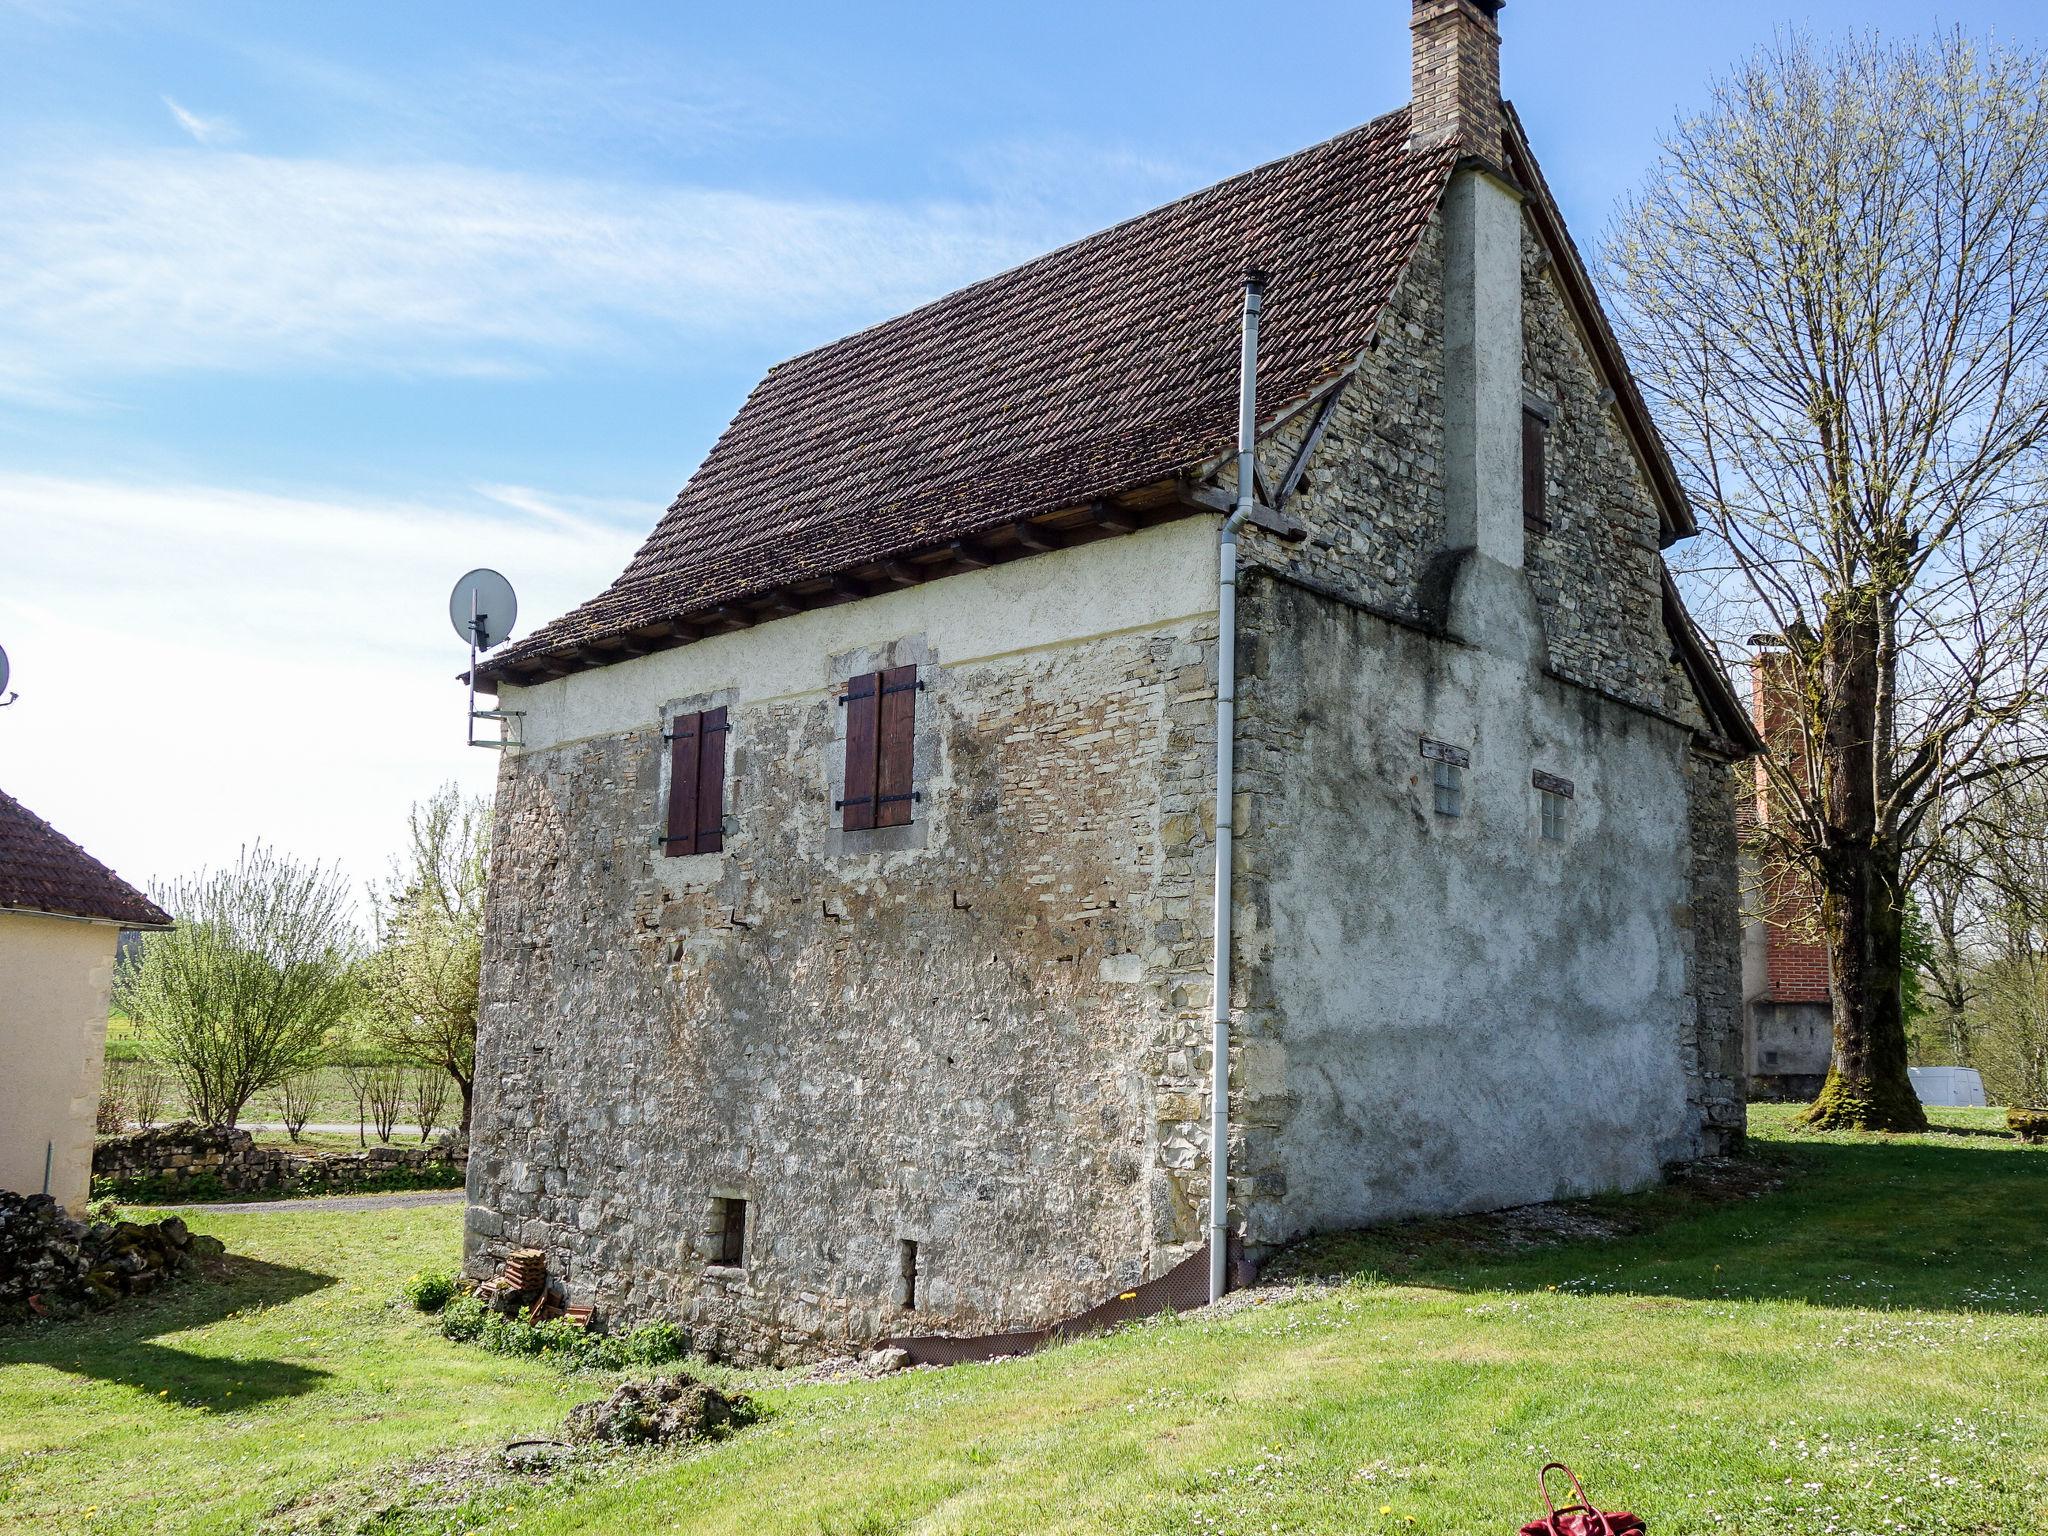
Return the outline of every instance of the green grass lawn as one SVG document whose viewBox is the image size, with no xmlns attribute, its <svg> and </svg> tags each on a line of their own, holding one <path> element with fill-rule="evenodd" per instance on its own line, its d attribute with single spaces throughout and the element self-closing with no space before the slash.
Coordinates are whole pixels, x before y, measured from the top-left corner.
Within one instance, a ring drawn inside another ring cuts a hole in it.
<svg viewBox="0 0 2048 1536">
<path fill-rule="evenodd" d="M 1606 1501 L 1644 1512 L 1654 1533 L 2015 1533 L 2048 1530 L 2048 1152 L 2000 1135 L 1996 1112 L 1946 1112 L 1935 1135 L 1881 1140 L 1799 1135 L 1787 1109 L 1759 1108 L 1753 1121 L 1775 1188 L 1726 1188 L 1710 1202 L 1680 1191 L 1584 1203 L 1574 1220 L 1603 1236 L 1517 1248 L 1487 1221 L 1432 1223 L 1325 1241 L 1301 1260 L 1342 1280 L 1214 1319 L 1163 1321 L 1016 1361 L 820 1387 L 749 1378 L 771 1417 L 728 1443 L 688 1453 L 616 1456 L 549 1484 L 486 1486 L 457 1508 L 397 1474 L 408 1461 L 549 1428 L 614 1378 L 490 1356 L 443 1342 L 428 1321 L 386 1304 L 405 1272 L 454 1257 L 459 1211 L 453 1207 L 362 1215 L 292 1212 L 194 1218 L 244 1257 L 236 1273 L 97 1320 L 0 1334 L 0 1530 L 213 1531 L 868 1533 L 1508 1533 L 1531 1513 L 1534 1468 L 1551 1455 L 1572 1460 Z"/>
</svg>

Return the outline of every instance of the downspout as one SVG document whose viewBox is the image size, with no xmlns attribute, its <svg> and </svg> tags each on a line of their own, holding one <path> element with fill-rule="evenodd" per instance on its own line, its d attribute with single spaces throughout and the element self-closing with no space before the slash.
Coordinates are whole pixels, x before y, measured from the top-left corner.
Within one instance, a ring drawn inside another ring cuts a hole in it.
<svg viewBox="0 0 2048 1536">
<path fill-rule="evenodd" d="M 1256 393 L 1259 321 L 1266 275 L 1253 269 L 1245 274 L 1242 324 L 1236 508 L 1223 523 L 1219 541 L 1217 752 L 1216 782 L 1210 1160 L 1209 1299 L 1219 1301 L 1228 1290 L 1228 1165 L 1232 927 L 1232 886 L 1236 656 L 1237 528 L 1256 508 Z"/>
</svg>

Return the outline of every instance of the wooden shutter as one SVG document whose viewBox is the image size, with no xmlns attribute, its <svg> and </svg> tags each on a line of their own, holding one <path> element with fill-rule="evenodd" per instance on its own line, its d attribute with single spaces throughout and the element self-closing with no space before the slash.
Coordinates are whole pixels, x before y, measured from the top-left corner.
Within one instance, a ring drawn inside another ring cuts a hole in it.
<svg viewBox="0 0 2048 1536">
<path fill-rule="evenodd" d="M 678 714 L 673 718 L 669 732 L 670 768 L 666 834 L 663 839 L 663 851 L 668 856 L 690 855 L 697 851 L 697 830 L 699 823 L 699 784 L 703 717 L 699 714 Z"/>
<path fill-rule="evenodd" d="M 842 827 L 848 830 L 872 829 L 876 824 L 876 781 L 880 674 L 870 673 L 851 678 L 842 702 L 846 712 L 846 756 L 841 808 L 843 814 Z"/>
<path fill-rule="evenodd" d="M 695 825 L 695 850 L 699 853 L 721 852 L 723 847 L 724 789 L 727 731 L 727 708 L 719 707 L 700 715 Z"/>
<path fill-rule="evenodd" d="M 1522 423 L 1523 518 L 1525 530 L 1541 532 L 1548 531 L 1546 454 L 1547 420 L 1537 412 L 1524 409 Z"/>
<path fill-rule="evenodd" d="M 880 827 L 906 825 L 912 821 L 915 705 L 918 689 L 917 670 L 914 665 L 890 669 L 877 675 L 880 695 L 876 788 L 875 826 Z"/>
</svg>

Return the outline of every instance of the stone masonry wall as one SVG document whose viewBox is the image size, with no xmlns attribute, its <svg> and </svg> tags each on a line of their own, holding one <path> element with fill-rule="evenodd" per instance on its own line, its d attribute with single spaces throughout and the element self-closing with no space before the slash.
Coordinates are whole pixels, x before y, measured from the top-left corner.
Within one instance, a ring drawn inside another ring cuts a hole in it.
<svg viewBox="0 0 2048 1536">
<path fill-rule="evenodd" d="M 1690 758 L 1688 784 L 1690 807 L 1689 993 L 1696 1011 L 1686 1066 L 1691 1100 L 1701 1128 L 1701 1152 L 1720 1155 L 1742 1144 L 1746 1134 L 1740 862 L 1737 823 L 1740 784 L 1731 766 L 1709 753 L 1695 751 Z"/>
<path fill-rule="evenodd" d="M 167 1186 L 171 1189 L 208 1179 L 218 1191 L 235 1193 L 314 1192 L 349 1189 L 402 1177 L 445 1178 L 448 1184 L 459 1183 L 468 1152 L 460 1135 L 445 1132 L 426 1145 L 381 1144 L 354 1150 L 315 1151 L 255 1142 L 249 1131 L 183 1121 L 98 1138 L 92 1168 L 95 1191 L 122 1194 L 131 1186 Z"/>
<path fill-rule="evenodd" d="M 1702 718 L 1662 628 L 1658 513 L 1607 389 L 1593 369 L 1539 241 L 1524 229 L 1525 392 L 1553 412 L 1546 443 L 1549 530 L 1527 535 L 1524 565 L 1542 617 L 1551 668 L 1564 678 L 1697 726 Z M 1289 572 L 1394 617 L 1430 626 L 1442 620 L 1431 577 L 1444 540 L 1442 235 L 1440 222 L 1429 232 L 1380 322 L 1378 337 L 1346 386 L 1288 511 L 1308 526 L 1309 538 L 1294 546 L 1254 531 L 1245 537 L 1245 561 Z M 1269 486 L 1280 482 L 1312 425 L 1314 412 L 1304 410 L 1261 444 L 1260 474 Z"/>
<path fill-rule="evenodd" d="M 666 1316 L 692 1327 L 699 1347 L 742 1359 L 787 1360 L 901 1331 L 977 1332 L 1037 1323 L 1093 1305 L 1200 1241 L 1192 1131 L 1201 1114 L 1193 1045 L 1205 1035 L 1207 790 L 1213 744 L 1213 622 L 1193 619 L 1161 632 L 1116 635 L 955 666 L 915 636 L 883 650 L 819 661 L 815 691 L 733 703 L 726 851 L 671 860 L 656 854 L 663 752 L 653 699 L 645 728 L 508 756 L 500 778 L 471 1175 L 470 1268 L 480 1274 L 517 1246 L 545 1248 L 551 1271 L 610 1325 Z M 840 677 L 916 660 L 921 801 L 911 827 L 859 834 L 835 829 Z M 715 1264 L 719 1199 L 748 1201 L 744 1265 Z M 918 1312 L 898 1308 L 901 1241 L 918 1243 Z"/>
</svg>

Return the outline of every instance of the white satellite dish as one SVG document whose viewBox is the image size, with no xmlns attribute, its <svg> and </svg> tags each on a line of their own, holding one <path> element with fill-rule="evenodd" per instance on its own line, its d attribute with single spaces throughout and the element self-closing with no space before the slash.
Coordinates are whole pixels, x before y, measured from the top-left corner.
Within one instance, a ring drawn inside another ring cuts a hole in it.
<svg viewBox="0 0 2048 1536">
<path fill-rule="evenodd" d="M 517 616 L 516 597 L 510 584 L 500 573 L 486 567 L 468 572 L 456 583 L 450 598 L 450 618 L 458 636 L 481 650 L 491 649 L 508 638 Z"/>
<path fill-rule="evenodd" d="M 502 644 L 509 636 L 517 616 L 517 601 L 509 581 L 497 571 L 482 567 L 468 572 L 454 586 L 449 603 L 449 616 L 458 636 L 470 645 L 470 667 L 466 677 L 469 695 L 468 745 L 498 749 L 519 745 L 517 730 L 522 711 L 480 710 L 476 707 L 478 653 Z M 498 737 L 479 739 L 475 726 L 478 720 L 499 721 Z"/>
</svg>

